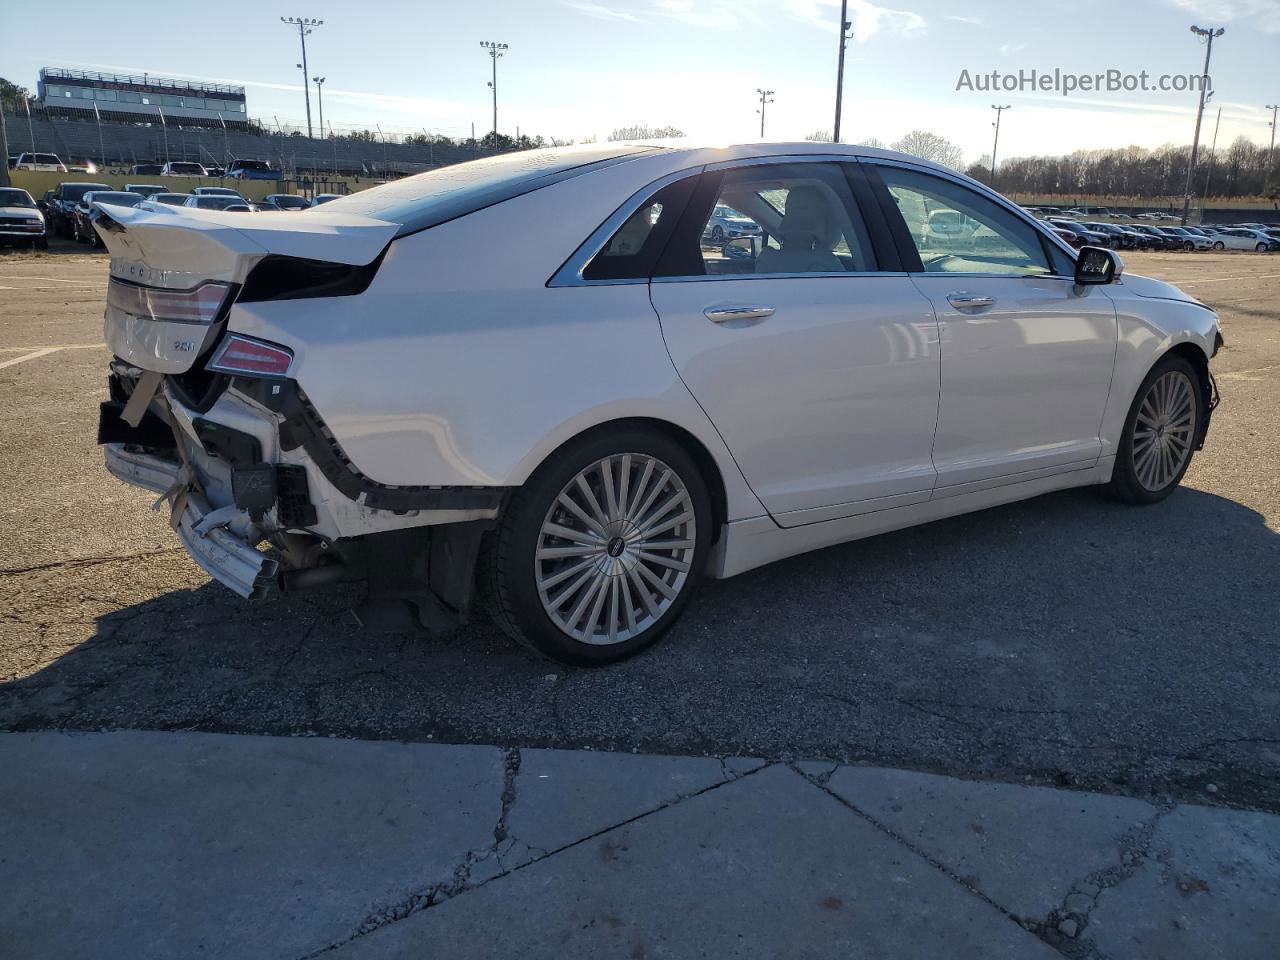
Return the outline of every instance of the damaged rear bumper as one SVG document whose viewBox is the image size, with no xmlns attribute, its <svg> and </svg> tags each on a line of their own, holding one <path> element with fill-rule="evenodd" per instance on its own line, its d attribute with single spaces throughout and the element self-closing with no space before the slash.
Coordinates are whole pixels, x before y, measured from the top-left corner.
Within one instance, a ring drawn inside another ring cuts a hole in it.
<svg viewBox="0 0 1280 960">
<path fill-rule="evenodd" d="M 219 526 L 208 527 L 203 522 L 212 511 L 197 491 L 187 491 L 183 509 L 175 528 L 187 551 L 199 566 L 215 579 L 244 598 L 257 600 L 273 588 L 278 566 L 277 562 L 226 528 Z M 128 450 L 124 444 L 104 444 L 105 461 L 108 472 L 123 481 L 163 495 L 177 486 L 181 469 L 178 463 L 155 456 Z"/>
</svg>

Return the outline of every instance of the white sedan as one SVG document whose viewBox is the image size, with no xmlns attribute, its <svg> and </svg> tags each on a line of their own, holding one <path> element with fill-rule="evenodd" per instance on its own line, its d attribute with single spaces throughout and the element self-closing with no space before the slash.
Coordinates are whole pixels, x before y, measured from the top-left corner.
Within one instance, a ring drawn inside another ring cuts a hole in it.
<svg viewBox="0 0 1280 960">
<path fill-rule="evenodd" d="M 1245 250 L 1260 252 L 1267 252 L 1274 241 L 1266 235 L 1255 229 L 1240 228 L 1228 228 L 1219 232 L 1211 237 L 1214 249 Z"/>
<path fill-rule="evenodd" d="M 1217 397 L 1208 363 L 1222 341 L 1214 311 L 1167 283 L 1127 274 L 1112 250 L 1073 250 L 1023 210 L 968 177 L 904 155 L 854 146 L 808 143 L 706 147 L 614 143 L 513 153 L 431 171 L 333 201 L 304 215 L 112 207 L 95 224 L 111 252 L 105 331 L 115 358 L 99 431 L 110 472 L 165 497 L 176 533 L 207 572 L 246 598 L 358 580 L 367 584 L 369 616 L 442 628 L 470 617 L 476 595 L 506 631 L 543 655 L 578 664 L 605 664 L 639 652 L 671 627 L 704 576 L 725 578 L 793 554 L 1062 489 L 1095 484 L 1130 504 L 1156 503 L 1174 491 L 1205 436 Z M 699 242 L 716 210 L 727 206 L 760 228 L 755 237 L 708 249 Z M 953 245 L 934 228 L 938 213 L 976 225 Z"/>
</svg>

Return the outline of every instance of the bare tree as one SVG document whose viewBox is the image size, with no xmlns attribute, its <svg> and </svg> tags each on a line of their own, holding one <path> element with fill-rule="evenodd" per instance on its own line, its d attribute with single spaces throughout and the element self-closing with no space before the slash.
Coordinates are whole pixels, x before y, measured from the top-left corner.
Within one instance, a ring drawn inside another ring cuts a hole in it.
<svg viewBox="0 0 1280 960">
<path fill-rule="evenodd" d="M 926 131 L 917 130 L 909 133 L 892 145 L 892 149 L 956 169 L 961 167 L 963 155 L 960 148 L 943 137 Z"/>
<path fill-rule="evenodd" d="M 829 143 L 833 141 L 833 136 L 829 131 L 823 130 L 817 130 L 810 133 L 805 136 L 806 141 Z"/>
<path fill-rule="evenodd" d="M 653 127 L 643 124 L 614 129 L 608 136 L 608 141 L 623 141 L 661 139 L 680 138 L 686 136 L 685 131 L 672 125 Z"/>
<path fill-rule="evenodd" d="M 871 137 L 859 142 L 859 145 L 877 149 L 882 149 L 886 146 L 883 141 L 876 137 Z"/>
</svg>

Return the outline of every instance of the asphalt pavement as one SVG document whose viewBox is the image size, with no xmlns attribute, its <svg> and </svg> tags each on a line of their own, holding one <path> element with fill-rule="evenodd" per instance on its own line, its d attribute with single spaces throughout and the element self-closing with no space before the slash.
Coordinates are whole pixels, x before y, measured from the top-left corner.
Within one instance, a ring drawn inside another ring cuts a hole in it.
<svg viewBox="0 0 1280 960">
<path fill-rule="evenodd" d="M 1280 445 L 1274 425 L 1280 396 L 1280 255 L 1126 254 L 1129 269 L 1176 281 L 1221 311 L 1228 346 L 1214 363 L 1223 397 L 1206 449 L 1195 459 L 1183 489 L 1161 505 L 1135 510 L 1082 491 L 1062 493 L 794 558 L 705 588 L 662 644 L 635 660 L 603 670 L 576 670 L 532 659 L 484 622 L 441 638 L 367 633 L 357 626 L 344 593 L 250 607 L 202 574 L 185 556 L 149 497 L 106 476 L 94 438 L 108 355 L 100 345 L 106 258 L 74 253 L 0 256 L 0 677 L 0 729 L 203 731 L 557 748 L 868 764 L 1020 784 L 1068 786 L 1142 799 L 1280 812 Z"/>
</svg>

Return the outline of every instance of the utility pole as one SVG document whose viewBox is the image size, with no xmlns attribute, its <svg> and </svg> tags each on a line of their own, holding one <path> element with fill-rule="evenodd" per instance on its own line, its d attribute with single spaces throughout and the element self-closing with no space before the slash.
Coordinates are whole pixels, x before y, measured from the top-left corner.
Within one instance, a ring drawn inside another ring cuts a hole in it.
<svg viewBox="0 0 1280 960">
<path fill-rule="evenodd" d="M 1003 111 L 1013 108 L 1009 105 L 998 105 L 992 104 L 992 109 L 996 111 L 997 115 L 997 119 L 993 125 L 995 129 L 991 167 L 991 180 L 990 185 L 992 189 L 995 189 L 996 179 L 997 159 L 997 155 L 1000 127 L 1000 123 Z"/>
<path fill-rule="evenodd" d="M 0 187 L 7 187 L 11 185 L 8 160 L 8 149 L 7 130 L 4 118 L 4 113 L 2 108 L 0 108 L 0 158 L 3 158 L 3 165 L 0 169 Z"/>
<path fill-rule="evenodd" d="M 309 140 L 312 136 L 312 128 L 309 95 L 309 87 L 305 37 L 311 33 L 314 27 L 323 25 L 324 21 L 315 18 L 281 17 L 281 22 L 291 26 L 297 26 L 301 45 L 302 61 L 298 66 L 302 71 L 304 80 L 304 92 L 306 103 L 306 112 Z"/>
<path fill-rule="evenodd" d="M 323 114 L 322 86 L 327 78 L 320 76 L 315 76 L 311 78 L 317 84 L 317 94 L 319 113 L 319 124 L 321 129 L 322 139 L 325 135 L 325 126 Z"/>
<path fill-rule="evenodd" d="M 847 0 L 841 0 L 841 26 L 840 31 L 834 123 L 833 130 L 833 142 L 840 143 L 841 131 L 842 98 L 846 49 L 848 40 L 852 37 L 852 22 L 847 19 Z"/>
<path fill-rule="evenodd" d="M 1181 224 L 1185 226 L 1189 218 L 1193 186 L 1193 178 L 1197 160 L 1199 136 L 1206 99 L 1213 40 L 1225 34 L 1225 28 L 1203 28 L 1193 25 L 1189 28 L 1193 35 L 1207 37 L 1207 49 L 1201 83 L 1200 96 L 1191 155 L 1189 163 Z"/>
<path fill-rule="evenodd" d="M 774 91 L 757 88 L 757 92 L 760 98 L 760 106 L 757 111 L 760 115 L 760 138 L 764 139 L 765 123 L 765 112 L 767 104 L 774 102 L 773 97 Z"/>
<path fill-rule="evenodd" d="M 494 144 L 496 148 L 498 131 L 497 108 L 497 99 L 498 91 L 496 77 L 496 60 L 503 56 L 508 47 L 507 43 L 501 43 L 489 41 L 481 41 L 480 46 L 486 50 L 492 61 L 492 79 L 488 84 L 492 90 L 493 108 L 493 126 Z"/>
</svg>

